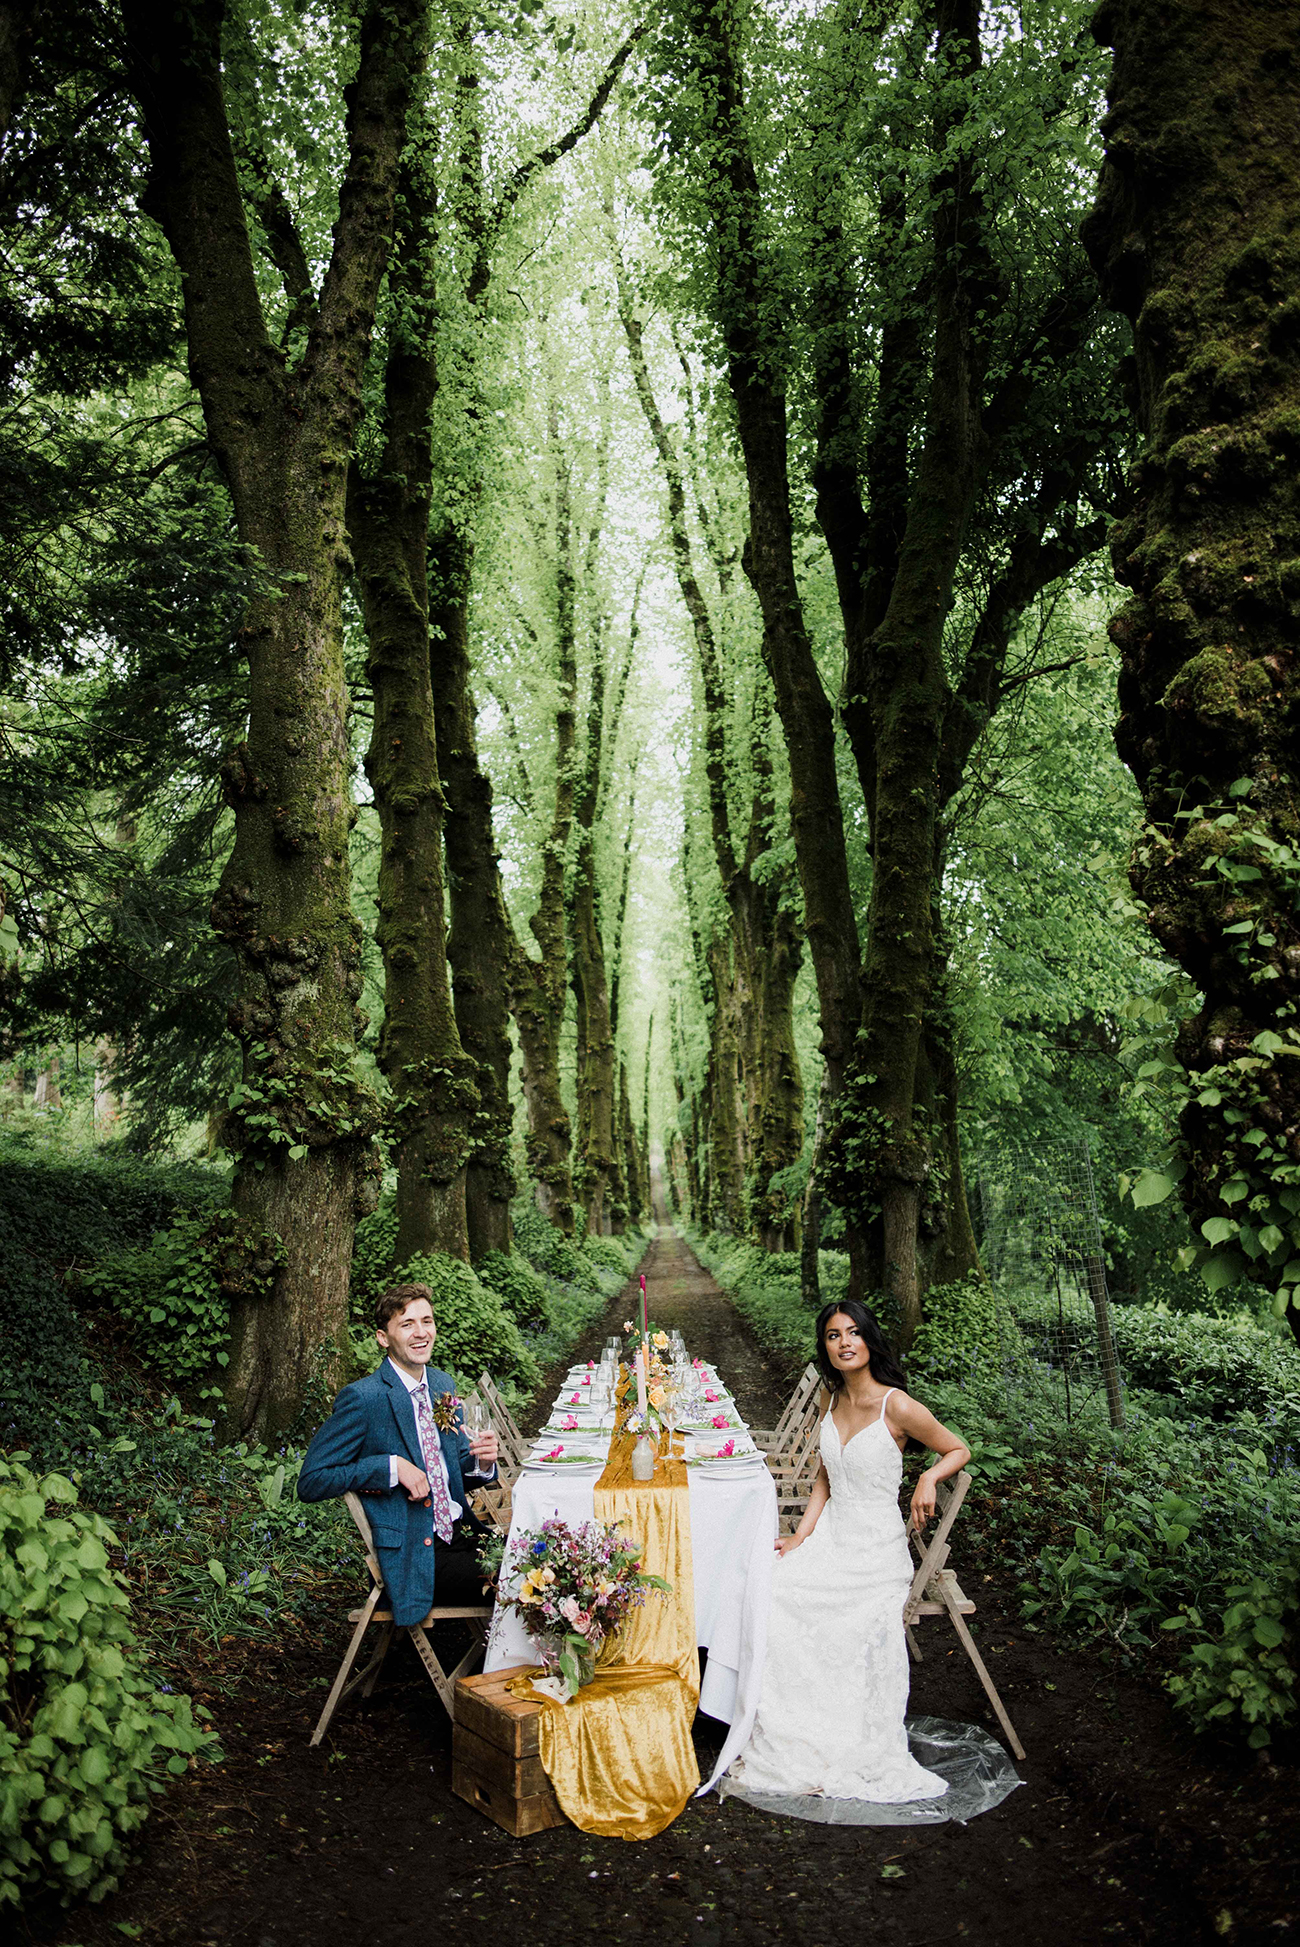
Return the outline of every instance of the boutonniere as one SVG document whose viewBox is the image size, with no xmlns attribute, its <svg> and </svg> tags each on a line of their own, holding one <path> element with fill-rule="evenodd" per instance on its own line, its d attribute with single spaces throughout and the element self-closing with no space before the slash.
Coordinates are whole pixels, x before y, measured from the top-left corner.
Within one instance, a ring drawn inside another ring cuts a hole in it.
<svg viewBox="0 0 1300 1947">
<path fill-rule="evenodd" d="M 451 1433 L 457 1429 L 459 1412 L 462 1404 L 460 1397 L 452 1390 L 438 1394 L 432 1401 L 432 1411 L 435 1426 L 440 1433 Z"/>
</svg>

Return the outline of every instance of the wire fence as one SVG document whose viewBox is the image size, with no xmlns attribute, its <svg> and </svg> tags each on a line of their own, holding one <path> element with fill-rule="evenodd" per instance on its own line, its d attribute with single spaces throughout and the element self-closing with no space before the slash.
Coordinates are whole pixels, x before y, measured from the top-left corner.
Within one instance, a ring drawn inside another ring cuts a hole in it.
<svg viewBox="0 0 1300 1947">
<path fill-rule="evenodd" d="M 1086 1143 L 1061 1142 L 1027 1147 L 1007 1146 L 980 1154 L 975 1171 L 975 1208 L 982 1264 L 1001 1296 L 1003 1369 L 1009 1386 L 1036 1394 L 1071 1422 L 1082 1415 L 1104 1413 L 1115 1428 L 1124 1426 L 1123 1394 L 1111 1327 L 1108 1294 L 1090 1155 Z"/>
</svg>

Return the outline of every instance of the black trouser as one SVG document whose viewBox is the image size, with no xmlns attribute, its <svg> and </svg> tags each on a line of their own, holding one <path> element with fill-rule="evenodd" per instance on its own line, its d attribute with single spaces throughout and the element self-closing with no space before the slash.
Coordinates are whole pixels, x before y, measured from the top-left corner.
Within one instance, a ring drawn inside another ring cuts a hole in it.
<svg viewBox="0 0 1300 1947">
<path fill-rule="evenodd" d="M 438 1536 L 434 1537 L 435 1565 L 434 1606 L 483 1604 L 491 1600 L 490 1591 L 485 1595 L 483 1584 L 484 1580 L 476 1559 L 479 1534 L 463 1517 L 456 1523 L 451 1543 L 444 1543 Z"/>
</svg>

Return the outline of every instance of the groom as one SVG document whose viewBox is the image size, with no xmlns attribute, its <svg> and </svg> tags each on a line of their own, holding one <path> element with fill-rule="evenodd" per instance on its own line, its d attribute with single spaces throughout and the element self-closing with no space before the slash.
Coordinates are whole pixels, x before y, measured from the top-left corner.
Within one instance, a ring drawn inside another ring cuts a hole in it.
<svg viewBox="0 0 1300 1947">
<path fill-rule="evenodd" d="M 496 1476 L 497 1438 L 494 1432 L 467 1437 L 459 1406 L 452 1415 L 438 1402 L 455 1394 L 450 1374 L 428 1367 L 437 1334 L 429 1286 L 417 1283 L 394 1286 L 378 1299 L 375 1315 L 377 1343 L 386 1356 L 374 1373 L 343 1388 L 330 1416 L 313 1437 L 298 1477 L 297 1492 L 301 1501 L 314 1502 L 354 1491 L 367 1498 L 367 1512 L 395 1624 L 406 1627 L 424 1620 L 436 1598 L 442 1604 L 482 1603 L 484 1596 L 474 1553 L 482 1526 L 468 1508 L 467 1489 L 485 1485 Z"/>
</svg>

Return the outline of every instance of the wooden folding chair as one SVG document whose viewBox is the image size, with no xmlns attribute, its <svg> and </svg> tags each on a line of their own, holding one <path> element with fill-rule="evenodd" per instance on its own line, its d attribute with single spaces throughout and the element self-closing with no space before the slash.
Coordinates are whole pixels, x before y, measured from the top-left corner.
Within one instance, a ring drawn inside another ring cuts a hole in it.
<svg viewBox="0 0 1300 1947">
<path fill-rule="evenodd" d="M 751 1429 L 751 1436 L 760 1450 L 772 1454 L 781 1453 L 797 1430 L 817 1389 L 819 1378 L 819 1370 L 815 1362 L 809 1362 L 774 1429 Z"/>
<path fill-rule="evenodd" d="M 372 1584 L 366 1604 L 348 1615 L 355 1629 L 309 1744 L 314 1747 L 320 1744 L 339 1705 L 358 1687 L 365 1698 L 371 1694 L 388 1651 L 397 1634 L 408 1633 L 440 1699 L 454 1723 L 455 1685 L 483 1653 L 494 1606 L 491 1601 L 473 1605 L 435 1605 L 417 1625 L 395 1626 L 391 1609 L 383 1605 L 385 1592 L 370 1525 L 359 1495 L 349 1491 L 343 1498 L 360 1535 Z M 469 1649 L 453 1669 L 445 1671 L 426 1632 L 435 1623 L 454 1620 L 466 1623 L 472 1638 Z M 350 1675 L 371 1624 L 379 1625 L 379 1640 L 370 1661 L 357 1675 Z"/>
<path fill-rule="evenodd" d="M 959 1586 L 955 1571 L 946 1566 L 950 1551 L 948 1537 L 971 1484 L 971 1476 L 962 1470 L 950 1490 L 939 1484 L 936 1495 L 940 1521 L 928 1544 L 908 1521 L 908 1541 L 918 1562 L 904 1609 L 904 1622 L 909 1651 L 917 1663 L 923 1660 L 914 1629 L 919 1618 L 947 1614 L 992 1706 L 1016 1758 L 1023 1761 L 1025 1753 L 989 1673 L 963 1620 L 977 1608 Z"/>
</svg>

